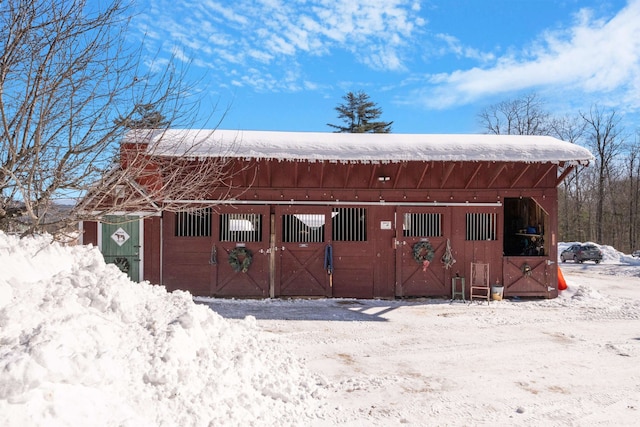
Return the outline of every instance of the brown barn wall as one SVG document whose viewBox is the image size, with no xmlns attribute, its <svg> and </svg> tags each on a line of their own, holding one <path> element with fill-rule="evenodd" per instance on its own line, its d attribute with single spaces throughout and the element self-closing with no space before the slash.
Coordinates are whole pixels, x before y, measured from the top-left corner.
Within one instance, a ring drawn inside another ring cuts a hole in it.
<svg viewBox="0 0 640 427">
<path fill-rule="evenodd" d="M 185 289 L 196 295 L 232 297 L 262 297 L 276 296 L 385 298 L 406 297 L 451 297 L 451 277 L 457 275 L 470 278 L 471 262 L 486 262 L 490 264 L 490 280 L 505 285 L 505 296 L 556 297 L 557 221 L 557 165 L 498 162 L 412 162 L 381 164 L 353 164 L 322 162 L 286 162 L 262 160 L 236 163 L 233 188 L 223 190 L 218 186 L 202 199 L 234 198 L 240 201 L 234 205 L 215 208 L 211 220 L 211 235 L 198 237 L 176 237 L 175 214 L 166 212 L 162 218 L 145 219 L 145 280 L 164 284 L 168 290 Z M 533 200 L 548 216 L 545 231 L 545 256 L 505 255 L 505 234 L 509 228 L 505 221 L 505 200 Z M 323 213 L 327 219 L 324 241 L 316 243 L 282 242 L 282 215 Z M 331 241 L 331 209 L 339 206 L 360 207 L 367 211 L 367 240 L 362 242 Z M 222 213 L 255 214 L 262 218 L 263 234 L 256 242 L 222 241 L 220 235 L 220 217 Z M 403 236 L 402 219 L 405 212 L 423 213 L 438 212 L 443 216 L 443 235 L 425 238 Z M 468 213 L 495 214 L 497 219 L 495 240 L 467 240 L 465 235 L 466 219 Z M 246 272 L 233 272 L 228 261 L 230 254 L 239 247 L 245 248 L 253 254 L 251 268 Z M 413 259 L 412 246 L 427 239 L 433 246 L 436 256 L 426 268 Z M 323 269 L 327 244 L 333 249 L 334 271 L 331 276 Z M 456 263 L 448 270 L 441 261 L 447 245 L 448 240 Z M 532 274 L 524 274 L 526 265 L 532 269 Z"/>
<path fill-rule="evenodd" d="M 175 237 L 175 213 L 165 212 L 163 216 L 162 229 L 162 284 L 170 291 L 181 289 L 189 290 L 196 295 L 210 295 L 210 260 L 211 240 L 207 237 Z"/>
<path fill-rule="evenodd" d="M 98 223 L 94 221 L 83 221 L 83 231 L 82 242 L 86 245 L 91 244 L 97 247 L 98 243 Z"/>
<path fill-rule="evenodd" d="M 244 162 L 240 162 L 235 165 L 235 184 L 241 188 L 250 185 L 252 189 L 290 189 L 295 188 L 324 189 L 425 190 L 432 191 L 442 189 L 477 190 L 507 188 L 523 189 L 534 188 L 555 188 L 557 165 L 548 163 L 468 162 L 411 162 L 380 164 L 349 164 L 325 162 L 284 162 L 263 160 L 258 162 L 252 162 L 249 170 Z M 378 177 L 388 177 L 387 181 L 379 181 Z"/>
<path fill-rule="evenodd" d="M 144 264 L 143 279 L 148 281 L 153 284 L 157 284 L 161 283 L 161 267 L 160 263 L 161 233 L 161 225 L 162 221 L 160 217 L 150 217 L 144 219 L 143 225 L 144 233 L 143 249 L 144 251 Z"/>
</svg>

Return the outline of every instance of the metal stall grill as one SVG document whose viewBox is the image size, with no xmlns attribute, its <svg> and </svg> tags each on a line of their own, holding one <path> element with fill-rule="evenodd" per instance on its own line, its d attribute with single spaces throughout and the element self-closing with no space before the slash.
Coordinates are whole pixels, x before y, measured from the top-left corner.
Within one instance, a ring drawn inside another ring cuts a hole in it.
<svg viewBox="0 0 640 427">
<path fill-rule="evenodd" d="M 288 214 L 282 216 L 283 225 L 282 230 L 282 241 L 286 243 L 319 243 L 324 242 L 325 214 Z"/>
<path fill-rule="evenodd" d="M 254 213 L 245 213 L 235 214 L 220 214 L 220 242 L 260 242 L 262 235 L 262 215 Z"/>
<path fill-rule="evenodd" d="M 333 208 L 332 213 L 332 220 L 333 228 L 332 239 L 335 241 L 367 241 L 367 208 Z"/>
<path fill-rule="evenodd" d="M 497 213 L 466 213 L 466 241 L 491 240 L 496 240 L 497 238 L 496 230 L 497 226 Z"/>
<path fill-rule="evenodd" d="M 177 212 L 175 216 L 175 237 L 206 237 L 211 236 L 211 208 L 199 209 L 201 210 L 191 211 Z"/>
<path fill-rule="evenodd" d="M 442 214 L 438 213 L 404 213 L 403 224 L 403 235 L 406 237 L 437 237 L 442 236 Z"/>
</svg>

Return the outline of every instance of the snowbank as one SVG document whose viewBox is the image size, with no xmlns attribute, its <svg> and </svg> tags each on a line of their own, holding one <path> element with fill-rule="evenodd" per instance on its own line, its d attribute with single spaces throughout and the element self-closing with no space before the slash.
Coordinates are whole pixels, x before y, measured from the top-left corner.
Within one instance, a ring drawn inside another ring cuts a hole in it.
<svg viewBox="0 0 640 427">
<path fill-rule="evenodd" d="M 98 249 L 83 246 L 63 247 L 45 237 L 21 239 L 0 233 L 0 426 L 75 425 L 126 426 L 297 425 L 316 416 L 321 388 L 319 378 L 312 376 L 295 357 L 283 351 L 277 340 L 258 330 L 252 316 L 240 321 L 228 321 L 204 306 L 195 304 L 190 294 L 182 292 L 167 293 L 163 287 L 132 282 L 113 265 L 106 265 Z"/>
</svg>

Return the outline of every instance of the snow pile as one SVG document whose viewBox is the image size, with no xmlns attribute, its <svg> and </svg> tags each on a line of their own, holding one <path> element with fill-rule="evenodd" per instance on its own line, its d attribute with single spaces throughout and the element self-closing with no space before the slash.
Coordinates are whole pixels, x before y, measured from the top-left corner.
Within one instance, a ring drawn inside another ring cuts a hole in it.
<svg viewBox="0 0 640 427">
<path fill-rule="evenodd" d="M 595 300 L 599 300 L 604 301 L 606 298 L 596 290 L 586 286 L 579 286 L 574 292 L 571 298 L 575 301 L 583 301 L 592 303 L 594 299 Z"/>
<path fill-rule="evenodd" d="M 193 303 L 190 293 L 180 292 L 167 293 L 162 287 L 132 282 L 113 265 L 106 265 L 98 249 L 83 246 L 63 247 L 44 237 L 20 239 L 0 233 L 0 426 L 73 425 L 130 426 L 298 425 L 316 417 L 320 402 L 319 379 L 308 373 L 299 360 L 283 351 L 275 338 L 269 338 L 256 327 L 255 318 L 233 321 L 226 320 L 206 307 Z"/>
</svg>

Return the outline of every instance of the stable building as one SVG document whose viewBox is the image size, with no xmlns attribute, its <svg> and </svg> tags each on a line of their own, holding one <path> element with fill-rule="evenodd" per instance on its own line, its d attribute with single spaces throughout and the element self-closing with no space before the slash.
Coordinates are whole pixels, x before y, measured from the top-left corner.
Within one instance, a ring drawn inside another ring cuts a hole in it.
<svg viewBox="0 0 640 427">
<path fill-rule="evenodd" d="M 98 245 L 108 262 L 115 262 L 134 279 L 163 285 L 169 290 L 182 289 L 198 296 L 249 298 L 308 297 L 369 298 L 470 297 L 470 281 L 476 279 L 471 265 L 482 265 L 482 281 L 503 286 L 503 297 L 521 296 L 550 298 L 557 297 L 558 186 L 574 168 L 588 165 L 594 157 L 583 147 L 545 136 L 488 135 L 368 134 L 218 130 L 177 130 L 130 132 L 123 142 L 122 150 L 140 150 L 162 157 L 182 157 L 193 163 L 217 157 L 226 159 L 227 179 L 212 183 L 210 190 L 193 200 L 170 200 L 184 206 L 183 211 L 163 211 L 163 200 L 153 200 L 154 209 L 143 212 L 120 212 L 123 217 L 83 223 L 83 242 Z M 141 193 L 148 183 L 136 182 Z"/>
</svg>

